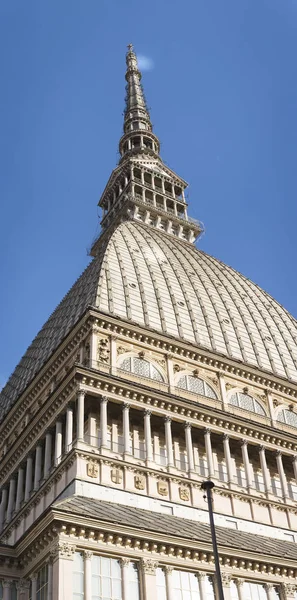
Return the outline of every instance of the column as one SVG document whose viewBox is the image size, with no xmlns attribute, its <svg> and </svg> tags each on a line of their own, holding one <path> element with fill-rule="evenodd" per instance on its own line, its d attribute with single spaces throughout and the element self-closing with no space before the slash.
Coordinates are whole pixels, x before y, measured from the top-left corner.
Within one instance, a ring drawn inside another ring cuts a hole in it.
<svg viewBox="0 0 297 600">
<path fill-rule="evenodd" d="M 97 425 L 96 416 L 90 413 L 88 416 L 88 443 L 93 446 L 97 446 L 97 434 L 96 436 L 97 430 Z"/>
<path fill-rule="evenodd" d="M 146 460 L 148 461 L 152 461 L 153 459 L 152 446 L 151 425 L 151 414 L 152 414 L 150 410 L 145 410 L 144 413 L 144 430 L 145 444 Z"/>
<path fill-rule="evenodd" d="M 15 499 L 16 481 L 13 477 L 11 480 L 10 478 L 9 489 L 8 504 L 7 508 L 6 521 L 8 522 L 11 520 L 14 508 Z"/>
<path fill-rule="evenodd" d="M 289 498 L 288 486 L 286 477 L 283 466 L 282 458 L 282 454 L 280 450 L 279 450 L 277 451 L 276 452 L 276 458 L 278 473 L 280 478 L 282 491 L 282 494 L 284 498 Z"/>
<path fill-rule="evenodd" d="M 236 587 L 237 585 L 238 596 L 238 600 L 245 600 L 244 595 L 243 587 L 244 581 L 243 579 L 239 578 L 237 579 L 235 579 Z"/>
<path fill-rule="evenodd" d="M 194 473 L 195 471 L 194 465 L 193 448 L 192 441 L 191 428 L 191 424 L 187 421 L 184 426 L 185 430 L 186 452 L 187 450 L 188 471 L 190 473 Z"/>
<path fill-rule="evenodd" d="M 221 575 L 222 584 L 224 596 L 224 600 L 232 600 L 231 597 L 231 592 L 230 585 L 232 578 L 231 574 L 222 572 Z"/>
<path fill-rule="evenodd" d="M 108 433 L 107 422 L 107 405 L 108 401 L 107 397 L 103 396 L 101 400 L 100 407 L 100 421 L 101 443 L 101 449 L 103 448 L 107 448 L 108 446 L 107 433 Z"/>
<path fill-rule="evenodd" d="M 26 471 L 25 492 L 25 500 L 26 502 L 29 498 L 31 493 L 32 488 L 32 484 L 33 464 L 33 459 L 30 455 L 27 459 L 26 466 Z"/>
<path fill-rule="evenodd" d="M 167 364 L 167 369 L 169 388 L 169 392 L 173 392 L 174 388 L 174 373 L 172 356 L 173 355 L 169 354 L 166 356 Z"/>
<path fill-rule="evenodd" d="M 84 440 L 84 404 L 85 394 L 86 394 L 85 390 L 80 390 L 78 391 L 77 400 L 77 438 L 80 442 Z"/>
<path fill-rule="evenodd" d="M 3 600 L 10 600 L 11 598 L 11 592 L 12 584 L 12 580 L 7 579 L 3 579 L 5 580 L 2 580 L 3 594 Z"/>
<path fill-rule="evenodd" d="M 31 600 L 37 600 L 37 574 L 34 573 L 30 578 L 31 578 L 31 589 L 32 591 L 31 596 Z"/>
<path fill-rule="evenodd" d="M 226 409 L 228 405 L 227 400 L 226 388 L 224 376 L 222 372 L 218 372 L 217 374 L 220 388 L 221 396 L 223 407 L 224 408 Z"/>
<path fill-rule="evenodd" d="M 42 449 L 41 445 L 36 446 L 35 456 L 35 460 L 34 479 L 34 489 L 35 491 L 38 487 L 41 479 L 41 475 L 42 455 Z"/>
<path fill-rule="evenodd" d="M 73 560 L 76 548 L 77 547 L 69 542 L 64 542 L 60 541 L 52 548 L 51 556 L 53 560 L 52 569 L 53 576 L 52 579 L 53 584 L 52 589 L 52 600 L 71 599 L 73 595 Z"/>
<path fill-rule="evenodd" d="M 123 427 L 124 449 L 124 454 L 131 454 L 130 441 L 130 434 L 129 415 L 130 405 L 127 403 L 125 403 L 122 408 L 123 416 Z"/>
<path fill-rule="evenodd" d="M 122 557 L 120 561 L 121 565 L 122 579 L 122 600 L 131 600 L 129 593 L 129 569 L 130 559 L 126 557 Z"/>
<path fill-rule="evenodd" d="M 173 448 L 172 437 L 171 424 L 171 420 L 172 420 L 170 416 L 166 416 L 165 419 L 165 438 L 166 446 L 167 462 L 167 466 L 169 467 L 173 467 L 175 466 L 174 459 Z"/>
<path fill-rule="evenodd" d="M 70 451 L 72 447 L 73 439 L 73 411 L 72 407 L 68 406 L 67 408 L 66 415 L 66 425 L 65 446 L 65 451 L 66 453 Z"/>
<path fill-rule="evenodd" d="M 49 431 L 46 435 L 45 442 L 45 446 L 44 467 L 44 478 L 47 478 L 49 474 L 51 466 L 52 450 L 52 436 L 50 432 Z"/>
<path fill-rule="evenodd" d="M 92 575 L 91 562 L 93 553 L 90 551 L 84 551 L 84 600 L 91 600 L 92 596 Z"/>
<path fill-rule="evenodd" d="M 267 389 L 266 392 L 268 402 L 269 410 L 272 426 L 274 426 L 276 425 L 275 414 L 275 408 L 273 404 L 273 400 L 271 394 L 270 394 Z"/>
<path fill-rule="evenodd" d="M 47 600 L 52 600 L 53 596 L 53 562 L 51 557 L 48 562 L 48 591 Z"/>
<path fill-rule="evenodd" d="M 17 596 L 17 600 L 28 600 L 29 596 L 29 593 L 30 583 L 28 580 L 22 579 L 16 582 Z"/>
<path fill-rule="evenodd" d="M 267 600 L 275 600 L 274 585 L 275 584 L 270 583 L 266 583 L 264 587 L 267 594 Z"/>
<path fill-rule="evenodd" d="M 174 600 L 174 592 L 173 587 L 172 576 L 173 566 L 169 566 L 167 564 L 164 568 L 165 573 L 166 587 L 166 600 Z"/>
<path fill-rule="evenodd" d="M 62 456 L 62 424 L 61 420 L 56 422 L 55 439 L 55 466 L 56 466 L 61 462 Z"/>
<path fill-rule="evenodd" d="M 17 512 L 20 508 L 21 504 L 23 500 L 24 484 L 24 470 L 21 466 L 18 470 L 17 488 L 16 501 L 15 509 Z"/>
<path fill-rule="evenodd" d="M 234 482 L 233 468 L 230 450 L 229 439 L 229 438 L 228 434 L 224 434 L 223 437 L 223 441 L 224 453 L 226 464 L 227 469 L 228 483 L 230 484 Z"/>
<path fill-rule="evenodd" d="M 213 459 L 211 441 L 211 434 L 210 429 L 205 429 L 204 435 L 205 441 L 205 446 L 207 459 L 208 469 L 208 477 L 210 478 L 215 475 L 214 474 L 214 470 Z"/>
<path fill-rule="evenodd" d="M 0 509 L 0 531 L 2 531 L 5 519 L 5 515 L 7 503 L 7 499 L 8 493 L 6 488 L 3 488 L 2 491 Z"/>
<path fill-rule="evenodd" d="M 142 559 L 141 561 L 143 588 L 143 600 L 156 600 L 157 596 L 156 575 L 156 570 L 158 566 L 158 562 L 152 559 Z"/>
<path fill-rule="evenodd" d="M 199 590 L 201 600 L 204 600 L 206 597 L 205 575 L 205 574 L 201 572 L 198 572 L 195 574 L 198 580 Z"/>
<path fill-rule="evenodd" d="M 265 491 L 267 493 L 271 492 L 271 485 L 270 474 L 267 467 L 266 459 L 265 450 L 264 446 L 260 446 L 259 449 L 259 453 L 261 468 L 263 476 L 264 481 Z"/>
<path fill-rule="evenodd" d="M 241 440 L 242 457 L 243 459 L 244 466 L 246 479 L 246 483 L 248 491 L 253 487 L 253 484 L 251 474 L 251 470 L 248 453 L 248 445 L 247 440 Z"/>
</svg>

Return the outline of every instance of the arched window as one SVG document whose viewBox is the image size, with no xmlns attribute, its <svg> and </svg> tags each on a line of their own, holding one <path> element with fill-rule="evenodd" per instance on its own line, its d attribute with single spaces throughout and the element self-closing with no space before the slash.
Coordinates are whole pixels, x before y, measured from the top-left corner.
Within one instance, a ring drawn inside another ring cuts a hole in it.
<svg viewBox="0 0 297 600">
<path fill-rule="evenodd" d="M 236 392 L 230 397 L 229 403 L 234 406 L 241 408 L 247 411 L 252 412 L 265 416 L 266 413 L 261 404 L 248 394 L 241 392 Z"/>
<path fill-rule="evenodd" d="M 184 375 L 179 379 L 177 383 L 177 387 L 193 392 L 193 393 L 212 398 L 217 400 L 217 396 L 213 389 L 206 382 L 199 378 L 189 375 Z"/>
<path fill-rule="evenodd" d="M 130 357 L 125 359 L 124 359 L 120 365 L 120 368 L 126 371 L 128 371 L 140 376 L 149 378 L 157 381 L 164 382 L 164 378 L 160 372 L 153 364 L 146 360 L 136 357 Z"/>
<path fill-rule="evenodd" d="M 278 413 L 277 417 L 277 421 L 278 421 L 297 428 L 297 414 L 289 410 L 285 409 L 283 409 Z"/>
</svg>

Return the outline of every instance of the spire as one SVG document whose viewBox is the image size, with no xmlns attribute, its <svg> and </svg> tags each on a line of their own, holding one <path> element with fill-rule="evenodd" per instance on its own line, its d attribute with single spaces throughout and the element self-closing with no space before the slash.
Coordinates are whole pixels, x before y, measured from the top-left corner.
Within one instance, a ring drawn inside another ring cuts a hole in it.
<svg viewBox="0 0 297 600">
<path fill-rule="evenodd" d="M 135 154 L 150 154 L 154 156 L 159 156 L 160 144 L 158 138 L 153 134 L 151 121 L 141 82 L 142 75 L 138 67 L 137 57 L 134 51 L 133 45 L 129 43 L 126 58 L 126 62 L 127 68 L 125 77 L 127 82 L 126 89 L 126 103 L 124 113 L 124 134 L 121 139 L 119 144 L 119 148 L 122 159 L 128 155 Z"/>
</svg>

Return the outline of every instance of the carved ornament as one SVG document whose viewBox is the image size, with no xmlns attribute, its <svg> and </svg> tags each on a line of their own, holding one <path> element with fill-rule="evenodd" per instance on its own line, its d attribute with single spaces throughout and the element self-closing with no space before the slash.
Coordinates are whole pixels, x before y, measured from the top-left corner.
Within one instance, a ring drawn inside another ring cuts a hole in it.
<svg viewBox="0 0 297 600">
<path fill-rule="evenodd" d="M 96 462 L 91 462 L 91 461 L 86 464 L 87 476 L 93 478 L 97 478 L 99 475 L 99 464 Z"/>
</svg>

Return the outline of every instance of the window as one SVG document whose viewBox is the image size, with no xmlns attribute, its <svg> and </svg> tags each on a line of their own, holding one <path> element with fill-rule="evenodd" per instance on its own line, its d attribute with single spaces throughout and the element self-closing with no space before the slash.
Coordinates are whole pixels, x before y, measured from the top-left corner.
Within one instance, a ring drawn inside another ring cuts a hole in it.
<svg viewBox="0 0 297 600">
<path fill-rule="evenodd" d="M 249 395 L 241 392 L 236 392 L 230 397 L 229 403 L 234 406 L 241 408 L 250 412 L 253 412 L 265 416 L 266 414 L 260 403 L 253 398 Z"/>
<path fill-rule="evenodd" d="M 73 570 L 73 600 L 84 600 L 84 560 L 82 554 L 76 552 L 74 557 Z"/>
<path fill-rule="evenodd" d="M 37 600 L 47 600 L 48 594 L 48 566 L 44 565 L 40 570 L 38 573 L 37 580 Z"/>
<path fill-rule="evenodd" d="M 196 394 L 212 398 L 217 400 L 217 396 L 213 389 L 204 381 L 200 378 L 188 375 L 184 375 L 179 379 L 177 383 L 177 387 L 183 389 L 187 390 Z"/>
<path fill-rule="evenodd" d="M 247 600 L 267 600 L 267 594 L 263 584 L 259 584 L 247 582 L 244 582 L 242 587 L 243 591 L 243 597 Z"/>
<path fill-rule="evenodd" d="M 122 572 L 120 562 L 119 560 L 98 556 L 93 556 L 91 561 L 92 569 L 92 600 L 122 600 Z M 129 562 L 128 566 L 126 567 L 129 587 L 129 597 L 133 598 L 133 600 L 139 600 L 139 580 L 137 564 L 133 562 Z M 77 598 L 74 594 L 73 599 Z"/>
<path fill-rule="evenodd" d="M 157 568 L 156 572 L 156 576 L 157 596 L 157 600 L 167 600 L 166 588 L 166 584 L 165 573 L 163 569 L 159 568 Z"/>
<path fill-rule="evenodd" d="M 121 370 L 129 371 L 137 375 L 155 380 L 160 382 L 164 382 L 164 378 L 157 368 L 153 364 L 146 360 L 136 357 L 131 357 L 124 359 L 120 365 Z"/>
<path fill-rule="evenodd" d="M 289 410 L 285 409 L 283 409 L 278 413 L 277 417 L 277 421 L 278 421 L 297 428 L 297 414 Z"/>
</svg>

